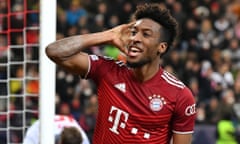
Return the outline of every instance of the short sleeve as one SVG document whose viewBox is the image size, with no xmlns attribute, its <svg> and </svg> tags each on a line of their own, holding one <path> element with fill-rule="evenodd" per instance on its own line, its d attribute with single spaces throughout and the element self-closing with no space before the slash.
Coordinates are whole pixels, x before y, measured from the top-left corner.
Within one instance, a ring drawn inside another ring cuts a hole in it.
<svg viewBox="0 0 240 144">
<path fill-rule="evenodd" d="M 195 100 L 190 90 L 186 87 L 184 89 L 183 88 L 177 98 L 176 105 L 173 117 L 173 132 L 175 133 L 184 134 L 193 133 L 193 129 L 194 129 L 196 115 Z"/>
<path fill-rule="evenodd" d="M 110 70 L 111 72 L 112 67 L 114 63 L 114 60 L 112 58 L 99 56 L 95 55 L 89 55 L 89 69 L 87 73 L 85 78 L 89 78 L 93 80 L 97 83 L 103 78 L 105 74 L 107 74 Z"/>
</svg>

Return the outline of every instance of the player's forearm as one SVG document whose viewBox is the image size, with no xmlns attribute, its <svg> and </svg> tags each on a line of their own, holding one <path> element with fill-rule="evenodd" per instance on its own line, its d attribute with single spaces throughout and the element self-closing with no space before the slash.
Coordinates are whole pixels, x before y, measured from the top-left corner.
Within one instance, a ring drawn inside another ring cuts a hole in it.
<svg viewBox="0 0 240 144">
<path fill-rule="evenodd" d="M 83 50 L 92 46 L 101 44 L 110 43 L 111 41 L 111 32 L 109 31 L 104 31 L 106 32 L 102 32 L 89 34 L 74 36 L 62 39 L 54 42 L 47 46 L 46 51 L 46 53 L 52 60 L 57 61 L 63 61 L 69 58 L 70 58 L 76 54 L 77 54 Z"/>
<path fill-rule="evenodd" d="M 173 136 L 173 140 L 172 144 L 191 144 L 192 140 L 192 134 L 178 134 L 174 133 Z"/>
</svg>

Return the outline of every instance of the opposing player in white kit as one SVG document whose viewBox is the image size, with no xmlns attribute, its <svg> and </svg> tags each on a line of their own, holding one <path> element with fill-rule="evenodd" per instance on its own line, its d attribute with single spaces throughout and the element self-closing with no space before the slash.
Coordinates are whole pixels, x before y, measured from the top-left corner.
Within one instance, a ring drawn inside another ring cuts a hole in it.
<svg viewBox="0 0 240 144">
<path fill-rule="evenodd" d="M 80 126 L 74 118 L 68 116 L 62 115 L 56 115 L 54 118 L 54 127 L 55 137 L 59 137 L 65 126 L 66 127 L 76 127 L 79 131 L 81 133 L 82 139 L 82 144 L 90 144 L 89 140 L 85 132 Z M 40 125 L 40 121 L 38 120 L 30 127 L 29 128 L 24 138 L 24 140 L 23 144 L 38 144 L 40 143 L 39 138 Z"/>
</svg>

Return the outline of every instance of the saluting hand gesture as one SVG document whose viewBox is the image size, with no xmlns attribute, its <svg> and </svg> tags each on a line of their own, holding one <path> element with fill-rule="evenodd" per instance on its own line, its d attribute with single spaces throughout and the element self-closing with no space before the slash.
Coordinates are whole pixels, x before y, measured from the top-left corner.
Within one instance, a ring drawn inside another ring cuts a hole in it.
<svg viewBox="0 0 240 144">
<path fill-rule="evenodd" d="M 112 44 L 118 48 L 124 53 L 126 54 L 127 52 L 127 45 L 129 44 L 131 31 L 130 30 L 134 23 L 133 22 L 128 24 L 123 24 L 118 26 L 111 29 L 110 30 L 112 33 L 112 37 L 113 35 L 111 43 Z"/>
</svg>

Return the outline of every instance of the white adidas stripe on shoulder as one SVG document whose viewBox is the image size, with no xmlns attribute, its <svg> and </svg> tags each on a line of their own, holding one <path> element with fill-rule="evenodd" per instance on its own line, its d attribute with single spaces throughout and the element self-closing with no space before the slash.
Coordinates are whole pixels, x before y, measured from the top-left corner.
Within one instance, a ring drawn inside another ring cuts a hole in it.
<svg viewBox="0 0 240 144">
<path fill-rule="evenodd" d="M 115 63 L 121 67 L 126 65 L 125 64 L 123 61 L 122 61 L 116 61 Z"/>
<path fill-rule="evenodd" d="M 185 84 L 179 80 L 174 76 L 168 72 L 166 71 L 164 71 L 163 74 L 167 76 L 166 77 L 178 84 L 183 85 Z"/>
<path fill-rule="evenodd" d="M 165 71 L 164 71 L 161 76 L 166 82 L 170 84 L 180 88 L 184 88 L 185 87 L 184 83 L 183 83 L 176 78 L 176 77 L 169 73 Z"/>
</svg>

